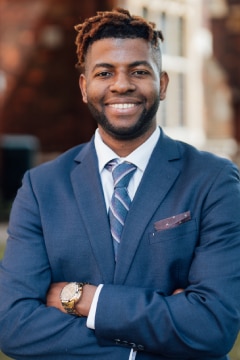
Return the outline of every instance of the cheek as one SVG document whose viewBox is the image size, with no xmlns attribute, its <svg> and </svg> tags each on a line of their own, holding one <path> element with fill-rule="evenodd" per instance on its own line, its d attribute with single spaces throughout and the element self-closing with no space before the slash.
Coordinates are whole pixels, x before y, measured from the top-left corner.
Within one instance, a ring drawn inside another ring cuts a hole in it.
<svg viewBox="0 0 240 360">
<path fill-rule="evenodd" d="M 154 103 L 156 99 L 159 99 L 160 97 L 160 88 L 159 84 L 155 83 L 156 84 L 152 84 L 148 87 L 145 87 L 145 90 L 146 98 L 148 98 L 148 101 L 152 103 Z"/>
<path fill-rule="evenodd" d="M 160 82 L 156 81 L 154 84 L 154 89 L 155 93 L 159 96 L 161 87 Z"/>
<path fill-rule="evenodd" d="M 104 97 L 104 89 L 102 89 L 97 85 L 92 84 L 87 88 L 86 95 L 88 102 L 90 102 L 94 104 L 97 104 L 101 102 Z"/>
</svg>

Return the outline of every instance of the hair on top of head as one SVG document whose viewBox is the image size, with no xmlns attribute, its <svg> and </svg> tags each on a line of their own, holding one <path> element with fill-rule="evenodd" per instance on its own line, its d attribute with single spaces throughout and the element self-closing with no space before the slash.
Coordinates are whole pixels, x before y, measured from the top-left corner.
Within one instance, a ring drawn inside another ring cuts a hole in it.
<svg viewBox="0 0 240 360">
<path fill-rule="evenodd" d="M 75 26 L 75 29 L 78 33 L 76 39 L 78 61 L 76 65 L 77 68 L 81 68 L 84 66 L 85 58 L 88 48 L 94 41 L 106 38 L 141 38 L 145 39 L 151 43 L 152 47 L 158 49 L 159 47 L 159 40 L 163 41 L 163 36 L 161 31 L 155 29 L 155 23 L 146 21 L 145 19 L 139 16 L 131 15 L 127 9 L 117 8 L 111 11 L 97 12 L 97 15 L 87 19 L 82 23 Z"/>
</svg>

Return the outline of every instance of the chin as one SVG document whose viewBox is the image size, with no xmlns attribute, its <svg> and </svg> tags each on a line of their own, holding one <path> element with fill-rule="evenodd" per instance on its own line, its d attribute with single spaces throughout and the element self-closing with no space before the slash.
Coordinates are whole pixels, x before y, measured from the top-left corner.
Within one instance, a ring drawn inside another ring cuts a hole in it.
<svg viewBox="0 0 240 360">
<path fill-rule="evenodd" d="M 148 129 L 144 128 L 139 129 L 133 128 L 135 129 L 118 128 L 120 129 L 112 129 L 107 131 L 109 134 L 111 136 L 117 140 L 132 140 L 138 138 L 148 131 Z"/>
</svg>

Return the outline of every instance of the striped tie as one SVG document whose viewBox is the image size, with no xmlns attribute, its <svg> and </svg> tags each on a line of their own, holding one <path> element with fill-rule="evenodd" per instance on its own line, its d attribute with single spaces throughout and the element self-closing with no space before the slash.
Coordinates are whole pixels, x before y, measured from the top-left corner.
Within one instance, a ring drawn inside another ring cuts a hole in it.
<svg viewBox="0 0 240 360">
<path fill-rule="evenodd" d="M 131 163 L 125 162 L 118 165 L 117 164 L 116 160 L 112 160 L 106 165 L 107 169 L 112 172 L 114 187 L 114 191 L 112 196 L 111 203 L 109 209 L 109 218 L 115 253 L 115 258 L 117 255 L 117 250 L 120 243 L 121 237 L 122 232 L 125 221 L 131 202 L 131 200 L 128 194 L 127 188 L 130 180 L 137 167 Z"/>
</svg>

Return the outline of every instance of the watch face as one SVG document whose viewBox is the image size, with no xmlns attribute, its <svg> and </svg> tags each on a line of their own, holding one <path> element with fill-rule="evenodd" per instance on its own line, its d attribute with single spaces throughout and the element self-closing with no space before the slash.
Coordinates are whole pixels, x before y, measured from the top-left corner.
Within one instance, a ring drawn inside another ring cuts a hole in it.
<svg viewBox="0 0 240 360">
<path fill-rule="evenodd" d="M 78 287 L 76 283 L 69 283 L 62 289 L 61 296 L 61 300 L 64 301 L 68 301 L 75 297 L 78 292 Z"/>
</svg>

